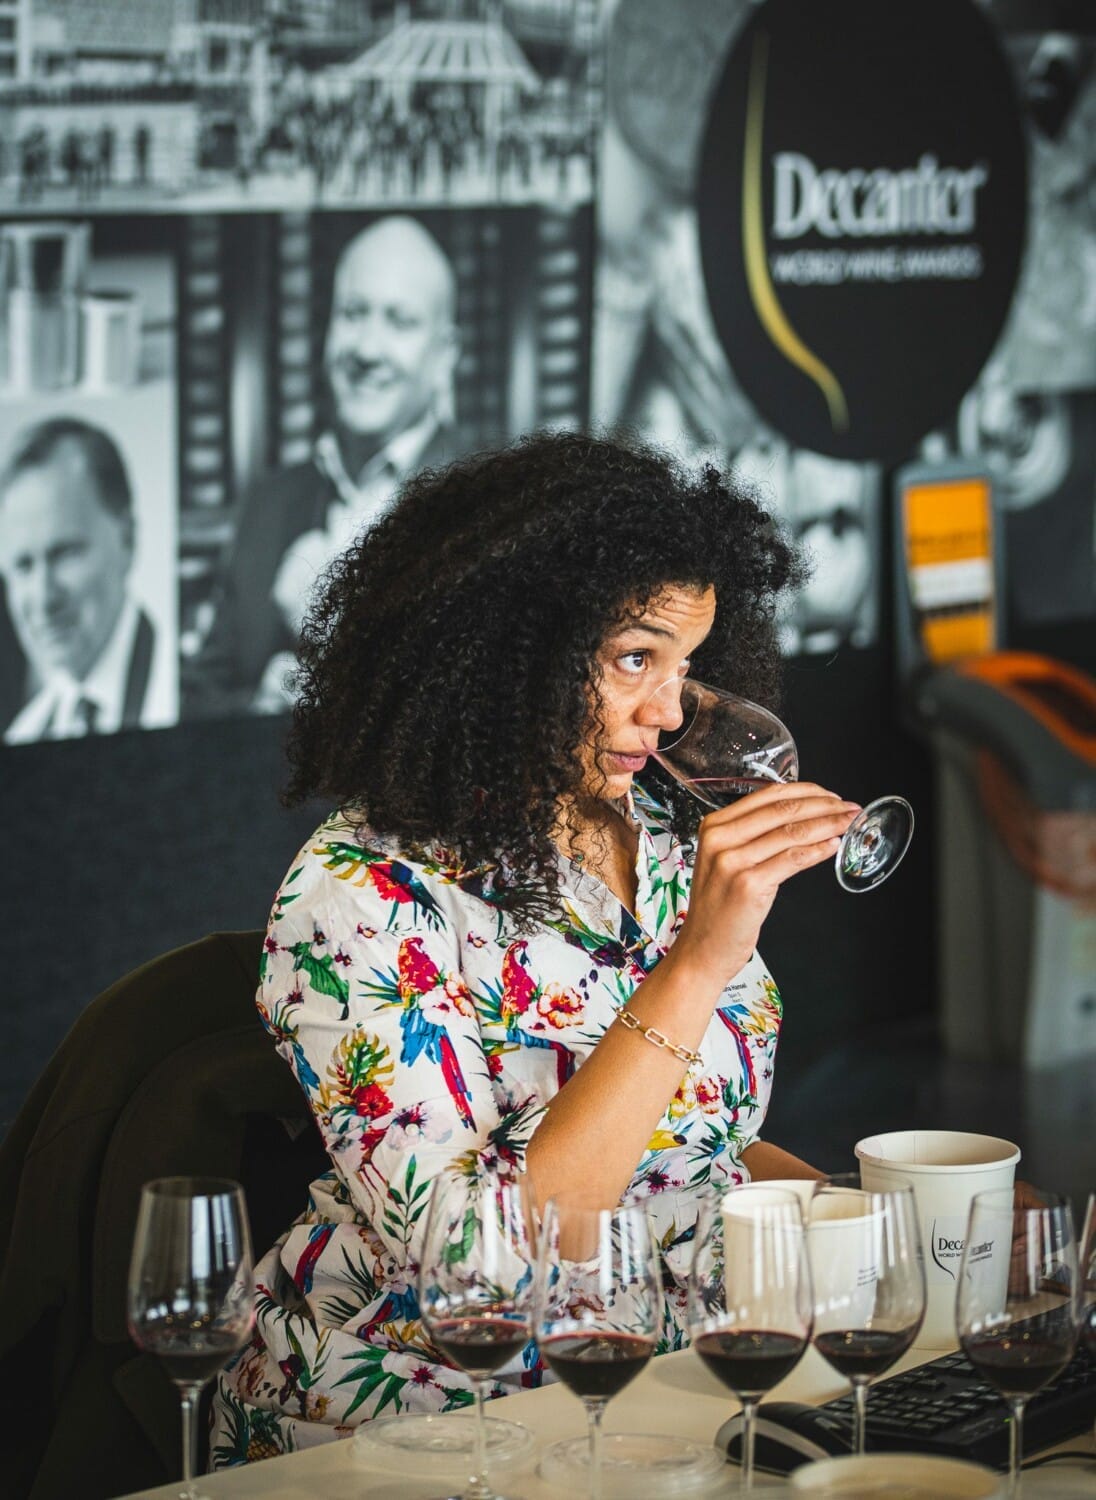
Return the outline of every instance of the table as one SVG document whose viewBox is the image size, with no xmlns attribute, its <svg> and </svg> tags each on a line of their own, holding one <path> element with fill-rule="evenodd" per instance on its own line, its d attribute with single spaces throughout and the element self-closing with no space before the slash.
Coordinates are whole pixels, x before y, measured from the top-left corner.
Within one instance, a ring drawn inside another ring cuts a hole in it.
<svg viewBox="0 0 1096 1500">
<path fill-rule="evenodd" d="M 367 1458 L 353 1439 L 205 1476 L 199 1490 L 213 1500 L 241 1500 L 261 1496 L 265 1500 L 436 1500 L 447 1493 L 458 1494 L 465 1476 L 458 1471 L 439 1479 L 401 1474 L 397 1459 L 382 1467 L 371 1447 Z M 707 1443 L 738 1406 L 732 1395 L 712 1377 L 696 1354 L 688 1350 L 653 1358 L 638 1378 L 607 1406 L 604 1432 L 668 1432 Z M 538 1390 L 522 1392 L 489 1403 L 488 1413 L 522 1424 L 535 1435 L 535 1447 L 527 1458 L 498 1470 L 493 1477 L 500 1487 L 523 1500 L 559 1500 L 561 1490 L 542 1481 L 537 1472 L 538 1455 L 549 1443 L 585 1432 L 585 1415 L 579 1399 L 558 1383 Z M 765 1399 L 821 1403 L 847 1392 L 848 1386 L 811 1347 L 792 1373 Z M 888 1373 L 893 1374 L 936 1357 L 944 1351 L 914 1347 Z M 140 1492 L 151 1500 L 178 1500 L 178 1483 Z M 1073 1448 L 1091 1446 L 1091 1438 L 1081 1438 L 1064 1445 Z M 728 1470 L 728 1494 L 738 1470 Z M 718 1488 L 704 1493 L 719 1496 Z"/>
</svg>

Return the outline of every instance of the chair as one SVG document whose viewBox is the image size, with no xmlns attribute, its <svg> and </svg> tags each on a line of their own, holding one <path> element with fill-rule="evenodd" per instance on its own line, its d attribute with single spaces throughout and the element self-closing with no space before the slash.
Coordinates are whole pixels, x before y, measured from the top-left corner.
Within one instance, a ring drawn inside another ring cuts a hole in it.
<svg viewBox="0 0 1096 1500">
<path fill-rule="evenodd" d="M 263 936 L 260 932 L 216 933 L 151 961 L 114 984 L 84 1010 L 32 1091 L 0 1148 L 0 1373 L 6 1405 L 16 1403 L 4 1468 L 7 1494 L 33 1500 L 109 1496 L 170 1481 L 179 1475 L 181 1439 L 177 1395 L 153 1357 L 139 1354 L 128 1338 L 125 1313 L 128 1262 L 141 1184 L 152 1177 L 183 1174 L 230 1176 L 244 1183 L 256 1253 L 262 1253 L 306 1205 L 307 1184 L 330 1164 L 299 1087 L 260 1025 L 253 1005 Z"/>
</svg>

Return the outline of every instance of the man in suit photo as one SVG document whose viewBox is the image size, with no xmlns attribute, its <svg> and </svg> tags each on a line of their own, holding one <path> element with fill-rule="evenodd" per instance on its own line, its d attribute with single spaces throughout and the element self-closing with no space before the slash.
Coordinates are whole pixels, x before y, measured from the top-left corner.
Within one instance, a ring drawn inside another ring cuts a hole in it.
<svg viewBox="0 0 1096 1500">
<path fill-rule="evenodd" d="M 292 703 L 291 676 L 300 624 L 318 577 L 336 556 L 389 509 L 402 482 L 423 468 L 440 466 L 456 456 L 452 430 L 454 369 L 458 355 L 454 273 L 444 250 L 416 219 L 394 214 L 358 232 L 343 249 L 337 262 L 323 355 L 324 375 L 331 400 L 332 422 L 320 433 L 306 462 L 265 477 L 245 498 L 235 540 L 222 575 L 214 623 L 194 668 L 190 707 L 198 712 L 224 711 L 281 712 Z"/>
<path fill-rule="evenodd" d="M 175 721 L 175 668 L 152 620 L 130 591 L 135 535 L 133 493 L 124 460 L 112 437 L 102 429 L 72 416 L 61 416 L 38 423 L 21 434 L 0 476 L 0 575 L 11 625 L 24 660 L 15 667 L 23 679 L 15 685 L 16 711 L 2 732 L 5 744 L 19 744 L 166 725 Z"/>
</svg>

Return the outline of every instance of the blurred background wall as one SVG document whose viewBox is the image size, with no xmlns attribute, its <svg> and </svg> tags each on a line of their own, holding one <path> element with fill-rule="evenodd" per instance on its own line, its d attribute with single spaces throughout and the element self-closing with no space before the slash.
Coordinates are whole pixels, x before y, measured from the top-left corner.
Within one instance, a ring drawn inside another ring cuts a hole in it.
<svg viewBox="0 0 1096 1500">
<path fill-rule="evenodd" d="M 1005 546 L 999 624 L 1009 644 L 1096 669 L 1096 24 L 1081 0 L 963 0 L 923 21 L 935 51 L 964 65 L 971 26 L 986 33 L 1009 87 L 967 107 L 1016 124 L 1020 219 L 987 226 L 980 254 L 1015 232 L 1019 264 L 964 384 L 926 426 L 912 419 L 880 443 L 802 442 L 812 391 L 770 402 L 727 335 L 709 226 L 724 164 L 716 120 L 731 109 L 741 40 L 767 8 L 736 0 L 0 0 L 0 460 L 9 475 L 0 498 L 0 909 L 4 947 L 0 1120 L 7 1121 L 75 1015 L 108 982 L 150 956 L 215 929 L 262 926 L 271 895 L 317 811 L 280 809 L 287 597 L 340 539 L 340 516 L 368 516 L 411 468 L 544 426 L 627 425 L 697 461 L 734 465 L 814 559 L 815 575 L 782 624 L 787 663 L 784 714 L 798 738 L 803 774 L 859 800 L 898 790 L 916 806 L 919 830 L 902 871 L 872 895 L 852 899 L 823 871 L 791 884 L 766 927 L 765 952 L 788 1004 L 782 1063 L 789 1081 L 858 1038 L 905 1027 L 929 1036 L 936 1022 L 932 760 L 902 709 L 892 565 L 896 474 L 908 463 L 981 474 L 991 486 Z M 60 471 L 60 459 L 26 461 L 27 443 L 74 430 L 104 434 L 128 477 L 131 500 L 124 594 L 147 625 L 144 671 L 133 648 L 118 701 L 90 711 L 53 691 L 55 664 L 95 631 L 57 582 L 52 624 L 28 593 L 33 548 L 61 547 L 64 536 L 24 539 L 19 486 Z M 875 357 L 896 410 L 973 357 L 964 314 L 982 295 L 975 277 L 933 339 L 884 342 Z M 356 407 L 407 398 L 407 436 L 360 473 Z M 847 26 L 847 6 L 834 0 L 833 30 L 816 68 L 877 69 L 879 38 Z M 781 295 L 810 328 L 808 259 Z M 364 344 L 374 303 L 394 307 L 386 343 Z M 863 121 L 862 167 L 876 168 L 871 120 Z M 859 332 L 844 313 L 835 348 Z M 456 354 L 439 329 L 456 323 Z M 743 166 L 727 144 L 727 175 Z"/>
</svg>

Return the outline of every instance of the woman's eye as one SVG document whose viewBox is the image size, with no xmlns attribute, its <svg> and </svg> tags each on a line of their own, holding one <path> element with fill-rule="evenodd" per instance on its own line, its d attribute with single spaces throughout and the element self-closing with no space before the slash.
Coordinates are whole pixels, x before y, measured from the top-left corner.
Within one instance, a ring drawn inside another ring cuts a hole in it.
<svg viewBox="0 0 1096 1500">
<path fill-rule="evenodd" d="M 637 674 L 643 671 L 647 663 L 648 652 L 642 650 L 627 653 L 618 658 L 618 663 L 626 673 Z"/>
</svg>

